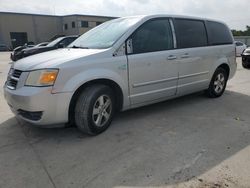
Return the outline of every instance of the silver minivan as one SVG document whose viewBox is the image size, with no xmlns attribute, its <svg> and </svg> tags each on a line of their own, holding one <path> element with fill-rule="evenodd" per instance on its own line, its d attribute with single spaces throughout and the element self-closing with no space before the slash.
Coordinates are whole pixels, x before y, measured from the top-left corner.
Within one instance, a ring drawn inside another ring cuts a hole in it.
<svg viewBox="0 0 250 188">
<path fill-rule="evenodd" d="M 69 124 L 74 124 L 83 132 L 92 135 L 99 134 L 108 128 L 116 111 L 130 109 L 170 99 L 203 90 L 208 96 L 213 98 L 221 96 L 226 88 L 227 80 L 233 77 L 236 71 L 235 46 L 231 32 L 224 23 L 212 20 L 191 17 L 164 15 L 155 15 L 151 16 L 139 16 L 120 18 L 102 24 L 82 35 L 65 49 L 60 49 L 28 57 L 18 61 L 11 66 L 4 89 L 5 98 L 11 109 L 16 115 L 20 119 L 35 125 L 47 127 Z"/>
</svg>

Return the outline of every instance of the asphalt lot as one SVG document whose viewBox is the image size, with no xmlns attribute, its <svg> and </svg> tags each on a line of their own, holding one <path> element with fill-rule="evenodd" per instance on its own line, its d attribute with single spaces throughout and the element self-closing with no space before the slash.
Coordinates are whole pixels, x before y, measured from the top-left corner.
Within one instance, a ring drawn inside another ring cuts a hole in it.
<svg viewBox="0 0 250 188">
<path fill-rule="evenodd" d="M 250 74 L 250 70 L 242 69 L 240 59 L 238 59 L 238 69 L 236 75 L 229 83 L 224 96 L 218 99 L 210 99 L 199 93 L 173 100 L 137 109 L 118 114 L 110 128 L 104 133 L 96 137 L 89 137 L 82 134 L 75 128 L 43 129 L 18 123 L 11 112 L 3 97 L 2 87 L 10 65 L 9 53 L 0 53 L 0 181 L 0 187 L 8 188 L 19 187 L 27 188 L 32 187 L 54 187 L 62 188 L 66 187 L 117 188 L 127 188 L 138 187 L 143 188 L 178 187 L 221 188 L 233 187 L 242 188 L 250 187 Z"/>
</svg>

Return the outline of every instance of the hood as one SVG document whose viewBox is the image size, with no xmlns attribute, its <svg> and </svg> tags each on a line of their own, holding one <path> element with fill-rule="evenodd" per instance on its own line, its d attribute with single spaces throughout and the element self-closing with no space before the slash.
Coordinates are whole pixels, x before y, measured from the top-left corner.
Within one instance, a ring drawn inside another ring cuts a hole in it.
<svg viewBox="0 0 250 188">
<path fill-rule="evenodd" d="M 24 49 L 23 51 L 28 53 L 31 52 L 38 51 L 42 51 L 40 52 L 45 51 L 55 49 L 55 47 L 43 46 L 39 46 L 37 47 L 32 47 Z"/>
<path fill-rule="evenodd" d="M 250 48 L 248 48 L 243 51 L 243 55 L 250 55 Z"/>
<path fill-rule="evenodd" d="M 14 64 L 14 69 L 22 70 L 23 71 L 27 71 L 36 69 L 51 68 L 59 68 L 60 64 L 66 63 L 66 62 L 82 58 L 86 58 L 91 56 L 94 55 L 102 53 L 108 49 L 80 49 L 66 48 L 64 49 L 60 49 L 42 53 L 35 55 L 30 56 L 17 61 Z"/>
</svg>

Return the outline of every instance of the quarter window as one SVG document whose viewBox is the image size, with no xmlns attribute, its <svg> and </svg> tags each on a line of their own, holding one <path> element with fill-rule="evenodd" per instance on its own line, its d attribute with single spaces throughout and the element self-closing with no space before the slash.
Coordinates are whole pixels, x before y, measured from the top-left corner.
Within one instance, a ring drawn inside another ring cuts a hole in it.
<svg viewBox="0 0 250 188">
<path fill-rule="evenodd" d="M 210 21 L 207 22 L 209 36 L 209 40 L 211 45 L 219 45 L 228 44 L 232 44 L 233 42 L 232 36 L 229 29 L 224 24 L 216 22 Z"/>
<path fill-rule="evenodd" d="M 172 49 L 174 48 L 173 44 L 173 40 L 171 28 L 170 24 L 168 19 L 159 19 L 155 20 L 151 20 L 145 23 L 135 31 L 131 38 L 132 39 L 133 53 L 134 54 L 138 54 L 143 53 L 160 51 Z"/>
<path fill-rule="evenodd" d="M 186 48 L 199 47 L 206 46 L 208 45 L 208 41 L 207 36 L 205 25 L 203 21 L 197 20 L 177 19 L 175 21 L 175 27 L 177 38 L 177 44 L 178 48 Z"/>
</svg>

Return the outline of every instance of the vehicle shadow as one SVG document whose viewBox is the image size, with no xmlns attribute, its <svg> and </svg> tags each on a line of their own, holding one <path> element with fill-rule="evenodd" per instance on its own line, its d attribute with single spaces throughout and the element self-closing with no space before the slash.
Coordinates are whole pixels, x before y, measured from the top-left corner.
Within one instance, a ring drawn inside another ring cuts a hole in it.
<svg viewBox="0 0 250 188">
<path fill-rule="evenodd" d="M 45 165 L 50 167 L 48 171 L 58 187 L 72 187 L 72 182 L 74 183 L 73 187 L 101 187 L 132 186 L 160 186 L 173 185 L 178 183 L 187 181 L 204 173 L 211 169 L 250 145 L 250 121 L 249 112 L 250 96 L 231 91 L 226 91 L 223 97 L 216 99 L 210 99 L 199 93 L 160 103 L 124 112 L 117 114 L 112 125 L 107 131 L 100 135 L 95 137 L 91 137 L 81 134 L 75 127 L 65 128 L 43 129 L 24 124 L 18 124 L 13 118 L 4 122 L 0 126 L 0 130 L 5 129 L 6 139 L 10 134 L 10 139 L 16 139 L 25 140 L 35 148 Z M 7 141 L 12 144 L 11 140 Z"/>
</svg>

